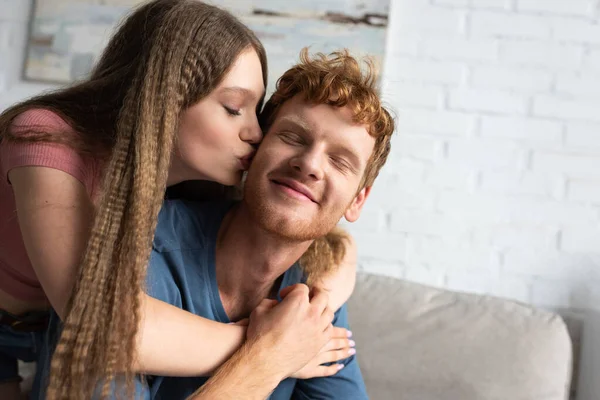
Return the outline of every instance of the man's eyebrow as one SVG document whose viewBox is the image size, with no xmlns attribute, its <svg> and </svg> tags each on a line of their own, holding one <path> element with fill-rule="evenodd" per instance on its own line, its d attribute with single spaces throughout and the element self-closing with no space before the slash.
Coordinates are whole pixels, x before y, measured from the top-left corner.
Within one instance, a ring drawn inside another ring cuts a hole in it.
<svg viewBox="0 0 600 400">
<path fill-rule="evenodd" d="M 290 125 L 294 128 L 296 128 L 304 132 L 308 132 L 311 130 L 309 124 L 300 118 L 294 117 L 284 116 L 286 117 L 283 117 L 277 121 L 277 125 L 286 125 L 290 126 Z"/>
<path fill-rule="evenodd" d="M 220 92 L 223 93 L 230 93 L 241 94 L 242 96 L 249 97 L 254 100 L 258 100 L 264 96 L 264 90 L 257 98 L 257 94 L 253 91 L 249 89 L 237 86 L 233 86 L 229 87 L 221 88 Z"/>
</svg>

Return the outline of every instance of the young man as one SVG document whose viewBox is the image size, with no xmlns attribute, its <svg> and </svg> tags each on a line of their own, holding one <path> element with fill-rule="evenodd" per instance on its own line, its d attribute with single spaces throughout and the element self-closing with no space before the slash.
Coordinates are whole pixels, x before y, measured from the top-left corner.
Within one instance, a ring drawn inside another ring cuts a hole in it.
<svg viewBox="0 0 600 400">
<path fill-rule="evenodd" d="M 207 318 L 227 323 L 250 317 L 247 342 L 259 340 L 254 333 L 259 330 L 254 322 L 273 305 L 272 299 L 279 299 L 289 291 L 286 287 L 305 282 L 306 277 L 298 261 L 313 241 L 331 231 L 342 217 L 351 222 L 357 220 L 373 183 L 390 150 L 390 138 L 394 128 L 392 118 L 382 106 L 374 88 L 375 76 L 371 69 L 363 73 L 358 62 L 346 52 L 334 53 L 328 57 L 320 55 L 312 59 L 303 51 L 300 63 L 286 72 L 279 81 L 277 90 L 265 107 L 261 119 L 266 134 L 249 169 L 242 202 L 227 203 L 168 201 L 161 210 L 148 275 L 148 291 L 152 296 Z M 271 394 L 271 399 L 366 399 L 367 395 L 356 358 L 350 353 L 334 376 L 304 380 L 291 378 L 282 366 L 265 366 L 269 380 L 255 383 L 262 388 L 252 395 L 264 398 Z M 184 399 L 199 389 L 204 394 L 211 392 L 211 385 L 202 386 L 207 378 L 152 377 L 148 380 L 151 398 Z M 335 314 L 332 325 L 348 328 L 346 307 L 342 306 Z M 232 388 L 229 398 L 253 398 Z M 276 321 L 283 326 L 294 323 L 292 318 Z M 285 347 L 281 359 L 285 363 Z"/>
</svg>

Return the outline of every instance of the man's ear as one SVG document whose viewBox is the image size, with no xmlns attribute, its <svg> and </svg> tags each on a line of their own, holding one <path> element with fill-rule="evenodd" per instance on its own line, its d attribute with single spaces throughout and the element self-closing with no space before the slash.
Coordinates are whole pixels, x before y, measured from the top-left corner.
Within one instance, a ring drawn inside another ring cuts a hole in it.
<svg viewBox="0 0 600 400">
<path fill-rule="evenodd" d="M 359 217 L 362 209 L 366 200 L 369 195 L 371 190 L 371 185 L 360 190 L 349 206 L 344 214 L 345 219 L 349 222 L 355 222 Z"/>
</svg>

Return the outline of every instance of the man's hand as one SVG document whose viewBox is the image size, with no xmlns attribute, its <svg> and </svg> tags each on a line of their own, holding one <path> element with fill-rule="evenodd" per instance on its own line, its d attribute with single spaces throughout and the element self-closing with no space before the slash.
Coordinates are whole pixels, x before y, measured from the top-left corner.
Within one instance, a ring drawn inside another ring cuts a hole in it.
<svg viewBox="0 0 600 400">
<path fill-rule="evenodd" d="M 327 293 L 321 290 L 314 290 L 312 297 L 309 297 L 309 288 L 303 284 L 297 284 L 282 291 L 283 300 L 279 303 L 274 300 L 263 300 L 251 314 L 247 334 L 247 340 L 254 354 L 261 358 L 264 367 L 269 369 L 270 373 L 282 380 L 293 375 L 317 356 L 333 336 L 333 328 L 331 324 L 334 314 L 327 306 L 329 300 Z"/>
<path fill-rule="evenodd" d="M 321 377 L 326 377 L 334 375 L 345 366 L 342 364 L 338 364 L 337 362 L 347 358 L 356 353 L 354 348 L 355 342 L 349 339 L 351 332 L 344 328 L 333 327 L 333 336 L 317 356 L 311 360 L 301 369 L 292 375 L 291 377 L 299 379 L 307 379 Z M 324 363 L 334 363 L 325 367 Z"/>
</svg>

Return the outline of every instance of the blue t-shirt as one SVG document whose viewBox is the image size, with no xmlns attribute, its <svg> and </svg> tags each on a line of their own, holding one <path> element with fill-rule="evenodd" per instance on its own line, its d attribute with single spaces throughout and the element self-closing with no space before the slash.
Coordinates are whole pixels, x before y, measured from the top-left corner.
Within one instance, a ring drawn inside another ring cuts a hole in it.
<svg viewBox="0 0 600 400">
<path fill-rule="evenodd" d="M 149 295 L 200 316 L 223 323 L 230 323 L 221 301 L 216 279 L 215 260 L 216 238 L 224 216 L 234 203 L 230 202 L 189 202 L 181 200 L 167 200 L 160 211 L 147 278 L 147 291 Z M 368 399 L 363 380 L 355 355 L 342 361 L 346 366 L 334 376 L 304 380 L 288 379 L 281 382 L 270 397 L 271 400 L 308 399 Z M 185 399 L 205 383 L 208 378 L 198 377 L 187 378 L 165 377 L 151 377 L 148 382 L 151 398 L 168 400 Z M 284 273 L 279 290 L 291 285 L 305 281 L 301 270 L 296 263 Z M 348 328 L 347 311 L 345 305 L 337 311 L 333 322 L 335 326 Z"/>
</svg>

